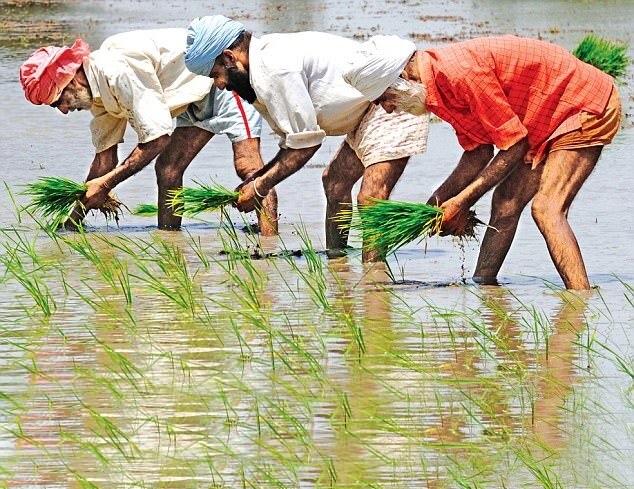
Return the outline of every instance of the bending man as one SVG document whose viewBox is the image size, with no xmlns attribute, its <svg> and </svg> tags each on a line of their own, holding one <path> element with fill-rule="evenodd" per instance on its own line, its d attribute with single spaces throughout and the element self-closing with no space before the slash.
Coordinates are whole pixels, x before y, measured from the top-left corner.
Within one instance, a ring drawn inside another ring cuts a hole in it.
<svg viewBox="0 0 634 489">
<path fill-rule="evenodd" d="M 46 47 L 38 50 L 20 67 L 20 78 L 27 99 L 33 103 L 50 105 L 65 114 L 77 110 L 91 110 L 93 117 L 91 124 L 92 138 L 96 151 L 87 179 L 88 188 L 81 207 L 76 209 L 72 217 L 75 222 L 80 222 L 87 210 L 99 207 L 111 189 L 143 168 L 158 156 L 155 167 L 158 186 L 159 229 L 178 229 L 182 218 L 175 215 L 167 204 L 167 192 L 182 187 L 184 172 L 192 160 L 216 133 L 226 134 L 232 143 L 235 169 L 241 180 L 263 166 L 259 150 L 261 119 L 255 110 L 233 93 L 216 90 L 209 78 L 194 75 L 186 69 L 183 57 L 186 41 L 186 29 L 162 29 L 122 33 L 106 39 L 100 49 L 91 53 L 87 45 L 78 39 L 72 47 Z M 263 234 L 275 234 L 277 229 L 276 196 L 272 193 L 264 204 L 265 211 L 258 216 Z M 128 122 L 137 133 L 139 144 L 118 167 L 117 146 L 122 140 Z M 173 129 L 173 117 L 177 117 L 176 129 Z"/>
<path fill-rule="evenodd" d="M 403 110 L 418 113 L 427 109 L 452 125 L 465 152 L 454 171 L 432 196 L 431 203 L 439 202 L 444 211 L 443 228 L 447 233 L 459 233 L 466 220 L 468 210 L 489 190 L 494 187 L 490 225 L 483 240 L 474 275 L 475 280 L 484 283 L 494 282 L 513 240 L 522 210 L 533 199 L 532 216 L 545 240 L 552 259 L 566 287 L 572 289 L 589 289 L 589 283 L 578 243 L 567 219 L 569 209 L 579 190 L 594 168 L 604 145 L 609 144 L 618 130 L 620 122 L 620 99 L 611 77 L 578 59 L 562 48 L 542 41 L 506 36 L 476 39 L 426 51 L 417 51 L 399 77 L 380 66 L 388 62 L 380 52 L 368 62 L 357 65 L 344 76 L 350 84 L 365 94 L 366 98 L 382 105 L 388 112 Z M 501 150 L 493 158 L 494 146 Z"/>
<path fill-rule="evenodd" d="M 186 66 L 197 74 L 211 76 L 218 88 L 236 91 L 243 98 L 254 105 L 280 137 L 280 149 L 266 172 L 242 186 L 237 208 L 247 212 L 257 207 L 275 185 L 303 167 L 329 135 L 348 135 L 323 176 L 323 183 L 327 200 L 326 223 L 326 244 L 329 250 L 343 249 L 347 243 L 347 234 L 333 218 L 352 203 L 351 191 L 355 182 L 363 177 L 357 202 L 367 204 L 372 198 L 387 199 L 411 156 L 425 150 L 428 125 L 428 117 L 416 117 L 409 114 L 388 114 L 379 107 L 372 106 L 362 94 L 345 83 L 342 76 L 354 61 L 363 59 L 370 46 L 383 48 L 397 77 L 415 50 L 414 44 L 397 38 L 380 36 L 365 44 L 325 33 L 307 32 L 267 35 L 257 39 L 240 23 L 220 15 L 195 19 L 188 28 L 188 46 L 185 57 Z M 364 260 L 377 260 L 380 256 L 375 250 L 364 249 Z"/>
</svg>

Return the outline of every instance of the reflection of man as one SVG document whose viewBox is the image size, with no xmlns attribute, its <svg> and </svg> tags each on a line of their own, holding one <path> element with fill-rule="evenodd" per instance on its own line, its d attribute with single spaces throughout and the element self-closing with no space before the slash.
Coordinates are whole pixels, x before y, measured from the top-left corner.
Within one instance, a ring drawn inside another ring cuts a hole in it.
<svg viewBox="0 0 634 489">
<path fill-rule="evenodd" d="M 91 123 L 92 138 L 97 152 L 88 175 L 88 188 L 83 203 L 86 209 L 100 207 L 111 189 L 146 166 L 157 156 L 156 171 L 159 194 L 159 210 L 158 223 L 160 228 L 173 229 L 180 227 L 181 218 L 174 215 L 166 200 L 168 191 L 182 186 L 184 170 L 215 133 L 226 134 L 233 144 L 235 170 L 242 179 L 262 166 L 259 150 L 261 119 L 257 112 L 233 93 L 215 90 L 210 79 L 194 75 L 186 69 L 183 58 L 187 32 L 183 29 L 164 29 L 122 33 L 106 39 L 99 50 L 91 53 L 87 45 L 78 39 L 72 47 L 46 47 L 38 50 L 20 67 L 20 77 L 27 99 L 33 103 L 50 105 L 65 114 L 77 110 L 91 110 L 94 117 Z M 137 133 L 139 144 L 118 168 L 117 146 L 122 140 L 128 122 Z M 274 234 L 276 230 L 276 198 L 273 193 L 265 203 L 266 217 L 259 219 L 263 234 Z M 79 221 L 85 212 L 77 209 L 73 217 Z M 178 116 L 175 131 L 172 126 L 174 116 Z"/>
<path fill-rule="evenodd" d="M 532 215 L 545 240 L 552 259 L 567 288 L 588 289 L 589 283 L 580 250 L 567 218 L 571 203 L 596 164 L 604 145 L 609 144 L 619 128 L 620 110 L 619 95 L 610 76 L 580 61 L 562 48 L 542 41 L 507 36 L 476 39 L 426 51 L 417 51 L 400 75 L 386 67 L 390 62 L 381 52 L 356 66 L 345 75 L 347 80 L 370 100 L 378 102 L 389 112 L 399 108 L 416 114 L 428 110 L 452 125 L 465 151 L 456 169 L 436 191 L 431 200 L 439 202 L 444 210 L 443 227 L 448 233 L 459 233 L 466 221 L 468 210 L 489 190 L 498 185 L 493 195 L 491 219 L 483 241 L 474 276 L 477 281 L 490 282 L 495 280 L 512 242 L 522 210 L 533 198 Z M 501 150 L 492 159 L 494 146 Z M 525 159 L 532 165 L 518 164 Z"/>
<path fill-rule="evenodd" d="M 261 38 L 252 37 L 242 24 L 222 16 L 195 19 L 188 28 L 188 46 L 185 57 L 188 68 L 195 73 L 213 77 L 218 88 L 234 90 L 258 109 L 280 137 L 281 149 L 266 172 L 243 186 L 237 207 L 243 211 L 253 210 L 275 185 L 301 168 L 315 154 L 327 135 L 347 135 L 346 140 L 323 175 L 323 183 L 327 199 L 326 242 L 329 249 L 345 248 L 347 236 L 333 219 L 341 209 L 351 204 L 351 188 L 359 178 L 363 179 L 358 199 L 359 203 L 368 203 L 371 198 L 387 199 L 405 167 L 410 156 L 425 151 L 428 117 L 415 117 L 409 114 L 386 114 L 382 109 L 370 105 L 363 95 L 344 82 L 342 75 L 353 61 L 363 57 L 369 45 L 384 49 L 397 76 L 415 51 L 415 44 L 392 37 L 379 36 L 364 44 L 326 33 L 310 32 L 265 35 Z M 378 259 L 378 253 L 364 249 L 364 259 Z"/>
</svg>

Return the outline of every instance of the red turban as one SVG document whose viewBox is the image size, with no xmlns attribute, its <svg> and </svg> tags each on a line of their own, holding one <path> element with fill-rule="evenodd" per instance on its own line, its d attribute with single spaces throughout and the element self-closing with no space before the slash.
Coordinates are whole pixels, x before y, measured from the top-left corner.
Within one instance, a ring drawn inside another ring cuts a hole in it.
<svg viewBox="0 0 634 489">
<path fill-rule="evenodd" d="M 43 47 L 34 52 L 20 68 L 19 73 L 21 83 L 27 99 L 32 103 L 37 105 L 44 104 L 49 105 L 56 101 L 65 87 L 70 83 L 85 58 L 90 52 L 88 44 L 79 39 L 70 47 L 57 47 L 53 46 Z"/>
</svg>

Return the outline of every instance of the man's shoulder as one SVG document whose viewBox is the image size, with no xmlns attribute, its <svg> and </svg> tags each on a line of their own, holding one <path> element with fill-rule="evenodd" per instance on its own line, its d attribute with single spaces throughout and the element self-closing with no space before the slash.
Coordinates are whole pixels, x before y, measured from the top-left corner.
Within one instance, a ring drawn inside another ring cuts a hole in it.
<svg viewBox="0 0 634 489">
<path fill-rule="evenodd" d="M 322 32 L 310 31 L 268 34 L 258 38 L 253 38 L 250 50 L 250 58 L 265 71 L 269 72 L 290 71 L 302 70 L 302 66 L 306 60 L 317 59 L 327 59 L 332 60 L 334 54 L 340 55 L 357 50 L 361 44 L 356 41 L 344 37 Z"/>
<path fill-rule="evenodd" d="M 106 38 L 101 45 L 99 49 L 122 49 L 127 50 L 142 49 L 142 46 L 147 43 L 158 45 L 176 42 L 186 44 L 187 31 L 183 28 L 165 28 L 163 29 L 148 29 L 128 31 L 112 35 Z"/>
</svg>

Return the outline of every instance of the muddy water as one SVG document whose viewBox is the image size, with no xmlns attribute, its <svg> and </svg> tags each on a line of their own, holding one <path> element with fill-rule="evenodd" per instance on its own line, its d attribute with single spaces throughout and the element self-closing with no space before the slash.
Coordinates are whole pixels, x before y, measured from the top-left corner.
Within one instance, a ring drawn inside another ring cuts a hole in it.
<svg viewBox="0 0 634 489">
<path fill-rule="evenodd" d="M 411 244 L 390 265 L 402 283 L 392 284 L 381 271 L 363 269 L 358 254 L 324 263 L 324 301 L 318 301 L 306 258 L 257 261 L 229 270 L 218 233 L 219 216 L 210 214 L 205 222 L 188 221 L 183 234 L 157 232 L 151 219 L 125 216 L 118 228 L 94 218 L 89 242 L 112 268 L 123 262 L 130 283 L 131 305 L 126 305 L 123 289 L 63 241 L 54 242 L 27 222 L 19 223 L 7 192 L 0 194 L 2 227 L 25 226 L 19 235 L 34 246 L 36 259 L 17 246 L 11 230 L 2 235 L 8 251 L 17 248 L 26 276 L 7 270 L 13 262 L 4 260 L 0 282 L 0 482 L 9 487 L 339 487 L 539 487 L 556 487 L 634 487 L 634 405 L 632 379 L 622 370 L 632 369 L 634 255 L 629 244 L 634 225 L 634 177 L 630 165 L 634 141 L 631 86 L 620 87 L 629 117 L 578 197 L 570 214 L 595 291 L 578 302 L 556 290 L 562 285 L 530 216 L 525 216 L 501 274 L 502 287 L 460 285 L 473 269 L 478 244 L 460 250 L 451 240 L 432 239 L 425 249 Z M 65 117 L 51 109 L 31 106 L 24 100 L 16 76 L 20 61 L 42 43 L 71 41 L 79 34 L 95 47 L 108 35 L 130 29 L 181 26 L 200 14 L 223 13 L 241 19 L 257 33 L 315 29 L 361 39 L 378 32 L 409 36 L 422 47 L 480 35 L 507 33 L 542 37 L 571 48 L 588 32 L 631 43 L 634 5 L 627 1 L 484 2 L 253 2 L 247 9 L 228 2 L 57 2 L 1 3 L 0 84 L 3 96 L 0 143 L 4 179 L 13 190 L 44 175 L 84 177 L 92 156 L 87 113 Z M 267 251 L 302 246 L 296 224 L 302 222 L 317 250 L 323 249 L 324 200 L 319 177 L 340 141 L 332 137 L 304 170 L 279 186 L 282 238 L 261 243 Z M 412 159 L 393 196 L 405 200 L 423 200 L 449 172 L 461 154 L 449 127 L 439 122 L 432 127 L 427 154 Z M 217 136 L 187 171 L 187 180 L 212 178 L 229 186 L 235 184 L 229 142 Z M 155 191 L 153 171 L 150 167 L 119 187 L 118 196 L 130 207 L 152 201 Z M 162 243 L 181 247 L 193 285 L 189 300 L 165 296 L 149 276 L 182 293 L 188 287 Z M 27 291 L 25 278 L 34 277 L 47 287 L 55 309 L 47 319 Z M 262 140 L 265 160 L 276 152 L 275 138 L 267 131 Z M 122 158 L 134 146 L 133 132 L 119 151 Z M 212 262 L 206 267 L 191 243 L 197 243 Z M 483 199 L 476 211 L 486 217 L 489 204 Z"/>
</svg>

